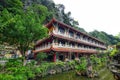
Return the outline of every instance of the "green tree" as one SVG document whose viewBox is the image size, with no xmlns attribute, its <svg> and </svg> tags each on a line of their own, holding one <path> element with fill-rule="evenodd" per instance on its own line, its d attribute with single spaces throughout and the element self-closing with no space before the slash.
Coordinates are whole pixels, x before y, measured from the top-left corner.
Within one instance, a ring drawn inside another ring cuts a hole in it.
<svg viewBox="0 0 120 80">
<path fill-rule="evenodd" d="M 3 11 L 5 7 L 9 12 L 15 13 L 13 14 L 20 13 L 20 11 L 23 7 L 23 5 L 21 1 L 22 0 L 0 0 L 0 11 Z"/>
<path fill-rule="evenodd" d="M 0 19 L 0 39 L 2 42 L 6 42 L 10 44 L 11 45 L 13 45 L 18 48 L 21 52 L 24 58 L 25 54 L 25 50 L 26 51 L 30 48 L 30 44 L 35 41 L 39 39 L 41 39 L 45 37 L 47 37 L 47 30 L 43 25 L 43 21 L 44 23 L 45 18 L 47 15 L 47 8 L 41 5 L 35 5 L 31 7 L 29 7 L 26 11 L 22 9 L 21 8 L 20 14 L 18 13 L 14 14 L 7 9 L 5 9 L 1 12 Z M 37 9 L 37 10 L 34 9 L 38 8 Z"/>
<path fill-rule="evenodd" d="M 120 32 L 119 32 L 116 37 L 116 38 L 120 39 Z"/>
<path fill-rule="evenodd" d="M 47 57 L 46 53 L 41 53 L 43 52 L 39 53 L 38 53 L 36 57 L 36 59 L 38 62 L 39 65 L 41 63 L 43 59 L 47 58 Z"/>
<path fill-rule="evenodd" d="M 111 35 L 108 34 L 102 31 L 99 31 L 95 30 L 89 33 L 90 35 L 99 39 L 105 42 L 106 42 L 107 45 L 113 45 L 118 43 L 119 41 L 120 43 L 120 39 L 118 37 Z"/>
</svg>

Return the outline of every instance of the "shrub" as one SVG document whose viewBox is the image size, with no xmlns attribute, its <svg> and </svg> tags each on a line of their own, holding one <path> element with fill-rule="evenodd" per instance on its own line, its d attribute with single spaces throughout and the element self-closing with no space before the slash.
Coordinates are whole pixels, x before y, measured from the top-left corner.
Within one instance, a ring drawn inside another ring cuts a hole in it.
<svg viewBox="0 0 120 80">
<path fill-rule="evenodd" d="M 86 71 L 87 65 L 87 61 L 85 57 L 81 57 L 80 60 L 81 61 L 80 64 L 75 66 L 75 69 L 78 71 Z"/>
<path fill-rule="evenodd" d="M 35 75 L 32 69 L 33 65 L 31 68 L 29 65 L 23 66 L 21 59 L 12 59 L 8 60 L 8 61 L 5 66 L 3 71 L 1 72 L 0 73 L 3 73 L 1 74 L 0 75 L 0 80 L 26 80 L 30 78 L 34 78 Z"/>
</svg>

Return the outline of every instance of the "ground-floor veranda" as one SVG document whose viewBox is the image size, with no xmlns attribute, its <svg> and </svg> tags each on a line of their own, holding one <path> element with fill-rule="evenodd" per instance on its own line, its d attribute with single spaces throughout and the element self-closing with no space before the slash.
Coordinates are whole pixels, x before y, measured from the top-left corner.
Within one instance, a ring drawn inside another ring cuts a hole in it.
<svg viewBox="0 0 120 80">
<path fill-rule="evenodd" d="M 44 60 L 49 61 L 55 62 L 58 61 L 66 61 L 75 60 L 79 60 L 81 58 L 79 57 L 85 56 L 86 56 L 86 57 L 91 55 L 93 53 L 84 53 L 70 52 L 59 52 L 52 51 L 48 52 L 45 52 L 46 55 L 47 53 L 47 58 Z M 38 54 L 40 54 L 39 52 Z"/>
</svg>

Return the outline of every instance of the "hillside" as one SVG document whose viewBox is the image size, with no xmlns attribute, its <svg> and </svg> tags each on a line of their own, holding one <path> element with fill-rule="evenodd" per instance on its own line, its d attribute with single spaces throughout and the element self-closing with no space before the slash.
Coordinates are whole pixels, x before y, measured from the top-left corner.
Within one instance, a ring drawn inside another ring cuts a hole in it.
<svg viewBox="0 0 120 80">
<path fill-rule="evenodd" d="M 117 37 L 106 33 L 106 32 L 94 30 L 95 31 L 89 32 L 90 35 L 99 39 L 103 41 L 108 45 L 113 45 L 118 43 L 119 41 L 120 43 L 120 39 Z"/>
<path fill-rule="evenodd" d="M 49 22 L 53 17 L 60 21 L 69 25 L 72 27 L 73 27 L 81 31 L 82 32 L 86 33 L 103 41 L 108 45 L 113 45 L 119 42 L 120 40 L 119 38 L 112 35 L 108 34 L 107 33 L 102 31 L 100 32 L 96 30 L 88 33 L 89 32 L 87 32 L 82 28 L 81 27 L 83 26 L 79 27 L 78 28 L 79 24 L 78 21 L 74 20 L 75 19 L 71 17 L 71 12 L 69 12 L 65 13 L 65 6 L 62 4 L 55 4 L 53 0 L 22 0 L 23 4 L 23 9 L 25 10 L 32 6 L 34 6 L 36 4 L 45 6 L 48 10 L 47 16 L 43 22 L 43 24 L 45 24 Z M 3 0 L 5 1 L 1 1 L 0 6 L 0 10 L 1 12 L 3 8 L 8 8 L 9 11 L 15 13 L 16 11 L 17 13 L 16 8 L 22 8 L 20 7 L 21 5 L 21 4 L 17 2 L 16 3 L 17 4 L 13 4 L 13 2 L 11 1 L 9 1 L 10 4 L 7 3 L 8 0 Z M 40 13 L 37 15 L 42 16 L 42 13 L 41 12 L 37 12 Z M 11 4 L 15 5 L 15 7 L 9 5 L 11 5 Z M 12 10 L 8 7 L 13 7 Z M 15 0 L 13 0 L 14 2 L 16 1 Z M 37 11 L 36 9 L 35 11 Z"/>
</svg>

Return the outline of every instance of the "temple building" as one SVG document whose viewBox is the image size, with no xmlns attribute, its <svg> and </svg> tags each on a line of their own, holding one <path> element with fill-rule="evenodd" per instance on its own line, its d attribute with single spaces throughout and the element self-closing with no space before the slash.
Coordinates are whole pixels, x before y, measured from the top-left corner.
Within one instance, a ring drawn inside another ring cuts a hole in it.
<svg viewBox="0 0 120 80">
<path fill-rule="evenodd" d="M 48 31 L 49 37 L 47 38 L 45 38 L 36 42 L 35 49 L 34 54 L 35 52 L 35 55 L 39 53 L 40 52 L 45 52 L 48 56 L 47 60 L 51 61 L 55 61 L 54 62 L 59 60 L 63 61 L 68 60 L 79 59 L 81 56 L 86 55 L 97 54 L 98 52 L 98 50 L 106 50 L 106 46 L 105 43 L 99 40 L 98 39 L 88 35 L 89 34 L 86 34 L 70 26 L 59 21 L 55 19 L 52 19 L 49 23 L 45 25 L 48 28 L 49 32 Z"/>
</svg>

